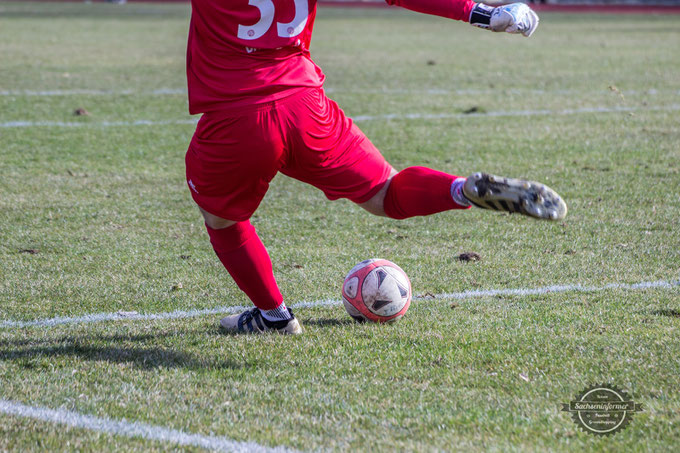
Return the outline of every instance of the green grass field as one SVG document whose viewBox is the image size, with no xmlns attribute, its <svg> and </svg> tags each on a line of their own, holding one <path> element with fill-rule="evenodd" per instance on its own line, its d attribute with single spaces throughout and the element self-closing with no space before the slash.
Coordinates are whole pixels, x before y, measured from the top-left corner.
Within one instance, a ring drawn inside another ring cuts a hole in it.
<svg viewBox="0 0 680 453">
<path fill-rule="evenodd" d="M 485 32 L 460 23 L 398 10 L 320 8 L 311 53 L 327 74 L 326 88 L 395 166 L 424 165 L 462 175 L 481 170 L 545 181 L 562 194 L 571 209 L 565 222 L 549 223 L 483 211 L 453 212 L 401 221 L 373 217 L 347 201 L 328 202 L 318 190 L 278 175 L 253 221 L 271 254 L 277 279 L 289 305 L 303 301 L 338 300 L 343 276 L 357 262 L 370 257 L 388 258 L 407 270 L 417 297 L 405 319 L 393 325 L 357 325 L 338 304 L 297 309 L 306 334 L 298 337 L 222 335 L 217 328 L 220 313 L 187 318 L 20 326 L 7 323 L 125 311 L 147 314 L 249 304 L 217 261 L 184 181 L 184 154 L 192 132 L 185 93 L 184 57 L 189 11 L 188 5 L 0 3 L 0 400 L 115 420 L 137 421 L 190 433 L 302 450 L 425 451 L 672 451 L 680 444 L 680 286 L 577 291 L 451 299 L 438 295 L 469 290 L 541 288 L 552 285 L 597 286 L 680 280 L 680 16 L 542 15 L 540 28 L 531 39 Z M 181 447 L 171 442 L 117 435 L 0 413 L 0 451 L 173 451 Z M 560 408 L 588 386 L 599 383 L 616 384 L 645 406 L 627 429 L 608 438 L 583 433 Z M 482 255 L 479 262 L 460 262 L 457 255 L 471 250 Z M 73 116 L 76 108 L 86 108 L 90 116 Z"/>
</svg>

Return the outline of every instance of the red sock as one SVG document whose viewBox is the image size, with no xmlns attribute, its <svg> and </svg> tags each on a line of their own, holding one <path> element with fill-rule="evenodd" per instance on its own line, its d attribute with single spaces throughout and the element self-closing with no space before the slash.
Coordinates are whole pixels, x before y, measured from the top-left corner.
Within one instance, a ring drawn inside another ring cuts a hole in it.
<svg viewBox="0 0 680 453">
<path fill-rule="evenodd" d="M 264 246 L 251 223 L 247 220 L 223 229 L 212 229 L 206 225 L 211 243 L 219 259 L 240 288 L 260 310 L 271 310 L 276 308 L 282 303 L 283 299 L 274 278 L 271 260 Z"/>
<path fill-rule="evenodd" d="M 451 186 L 457 176 L 422 167 L 409 167 L 396 174 L 392 179 L 387 191 L 384 202 L 384 210 L 387 216 L 396 219 L 403 219 L 416 216 L 424 216 L 453 209 L 466 209 L 470 206 L 461 206 L 452 199 Z"/>
</svg>

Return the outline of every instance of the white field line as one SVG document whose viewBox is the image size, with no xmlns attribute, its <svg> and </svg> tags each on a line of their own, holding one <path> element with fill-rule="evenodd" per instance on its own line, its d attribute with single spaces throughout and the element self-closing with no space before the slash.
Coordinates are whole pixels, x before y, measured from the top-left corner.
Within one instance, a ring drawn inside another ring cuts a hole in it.
<svg viewBox="0 0 680 453">
<path fill-rule="evenodd" d="M 116 312 L 91 314 L 75 317 L 59 317 L 27 321 L 19 321 L 7 320 L 0 322 L 0 329 L 14 329 L 32 327 L 52 327 L 69 324 L 83 324 L 110 321 L 118 321 L 131 320 L 135 321 L 181 319 L 198 317 L 208 315 L 237 313 L 252 307 L 236 306 L 218 306 L 213 308 L 142 314 L 135 312 Z M 555 293 L 576 292 L 598 292 L 610 290 L 621 290 L 636 291 L 656 288 L 665 289 L 680 288 L 680 281 L 649 281 L 629 284 L 625 283 L 613 283 L 601 286 L 584 286 L 579 284 L 559 285 L 531 288 L 473 290 L 453 293 L 444 293 L 433 296 L 415 297 L 413 301 L 444 300 L 465 300 L 485 297 L 504 296 L 520 296 L 543 295 Z M 294 309 L 341 305 L 342 300 L 330 300 L 307 301 L 299 302 L 289 306 Z"/>
<path fill-rule="evenodd" d="M 410 94 L 417 95 L 476 95 L 506 93 L 512 94 L 557 95 L 572 95 L 577 94 L 584 95 L 612 93 L 612 89 L 591 90 L 589 91 L 569 89 L 500 88 L 462 89 L 420 89 L 398 88 L 344 88 L 324 87 L 325 93 L 355 94 L 360 95 L 367 94 L 406 95 Z M 42 90 L 0 90 L 0 96 L 17 97 L 17 96 L 46 97 L 86 95 L 95 96 L 128 95 L 172 96 L 188 94 L 186 88 L 161 88 L 152 90 L 132 90 L 128 89 L 114 90 L 92 89 L 64 89 Z M 664 90 L 651 89 L 647 90 L 624 90 L 619 92 L 625 95 L 645 95 L 649 96 L 662 95 L 680 95 L 680 90 Z"/>
<path fill-rule="evenodd" d="M 133 438 L 139 438 L 184 446 L 200 447 L 208 450 L 226 452 L 255 452 L 270 453 L 295 451 L 280 447 L 271 448 L 252 442 L 241 442 L 218 436 L 195 434 L 134 421 L 119 420 L 88 415 L 62 409 L 53 409 L 30 406 L 15 402 L 0 399 L 0 413 L 13 416 L 43 421 L 92 431 Z"/>
<path fill-rule="evenodd" d="M 569 292 L 599 292 L 609 290 L 628 290 L 632 291 L 659 288 L 667 289 L 676 288 L 680 288 L 680 281 L 650 281 L 630 284 L 616 283 L 607 284 L 602 286 L 585 286 L 577 284 L 565 285 L 558 285 L 536 288 L 501 289 L 497 290 L 472 290 L 456 293 L 446 293 L 434 297 L 445 299 L 467 299 L 479 297 L 508 296 L 525 296 Z"/>
<path fill-rule="evenodd" d="M 47 97 L 62 96 L 87 95 L 153 95 L 157 96 L 168 95 L 186 95 L 188 90 L 179 88 L 164 88 L 146 91 L 124 90 L 108 90 L 86 89 L 66 89 L 44 90 L 4 90 L 0 91 L 0 96 L 13 96 Z"/>
<path fill-rule="evenodd" d="M 621 113 L 643 111 L 675 111 L 680 110 L 680 104 L 673 104 L 666 106 L 640 107 L 629 107 L 625 106 L 605 107 L 604 106 L 557 110 L 528 110 L 500 111 L 461 113 L 441 113 L 437 114 L 417 113 L 397 114 L 375 115 L 363 115 L 353 116 L 352 119 L 358 122 L 367 121 L 383 120 L 422 119 L 456 119 L 490 117 L 519 117 L 542 116 L 558 116 L 591 113 Z"/>
<path fill-rule="evenodd" d="M 155 121 L 147 120 L 123 121 L 84 122 L 39 121 L 13 121 L 0 123 L 0 128 L 25 128 L 48 127 L 65 127 L 69 128 L 84 127 L 120 127 L 143 126 L 176 125 L 180 125 L 187 124 L 194 125 L 198 123 L 198 119 L 189 119 Z"/>
<path fill-rule="evenodd" d="M 618 106 L 614 107 L 587 107 L 574 109 L 552 110 L 520 110 L 462 113 L 440 113 L 436 114 L 424 113 L 389 114 L 379 115 L 359 115 L 351 117 L 354 121 L 359 122 L 385 120 L 451 119 L 458 119 L 492 117 L 520 117 L 543 116 L 560 116 L 593 113 L 620 113 L 644 111 L 680 111 L 680 104 L 672 104 L 665 106 L 639 107 Z M 0 123 L 0 128 L 71 127 L 121 127 L 144 126 L 175 125 L 190 125 L 197 124 L 198 119 L 188 119 L 153 121 L 149 120 L 124 121 L 80 122 L 43 121 L 13 121 Z"/>
<path fill-rule="evenodd" d="M 353 88 L 345 89 L 344 88 L 324 88 L 325 93 L 357 94 L 385 94 L 390 95 L 394 94 L 405 95 L 454 95 L 515 94 L 552 95 L 582 95 L 586 96 L 598 94 L 636 95 L 645 95 L 649 96 L 662 95 L 680 95 L 680 90 L 659 90 L 655 89 L 643 90 L 622 90 L 622 91 L 611 89 L 590 90 L 564 89 L 505 88 L 457 89 L 425 89 L 395 88 Z"/>
</svg>

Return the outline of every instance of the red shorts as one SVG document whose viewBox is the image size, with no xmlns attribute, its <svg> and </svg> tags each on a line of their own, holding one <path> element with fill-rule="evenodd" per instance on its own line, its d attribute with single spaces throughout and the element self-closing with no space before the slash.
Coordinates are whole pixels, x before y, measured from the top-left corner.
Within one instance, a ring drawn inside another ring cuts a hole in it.
<svg viewBox="0 0 680 453">
<path fill-rule="evenodd" d="M 235 221 L 247 220 L 254 213 L 267 191 L 271 180 L 279 172 L 321 189 L 329 199 L 347 198 L 356 203 L 366 202 L 377 193 L 387 180 L 392 169 L 378 150 L 343 112 L 334 101 L 327 99 L 322 89 L 311 88 L 303 90 L 281 100 L 239 108 L 238 110 L 206 113 L 201 118 L 186 155 L 186 178 L 195 202 L 206 211 L 219 217 Z"/>
</svg>

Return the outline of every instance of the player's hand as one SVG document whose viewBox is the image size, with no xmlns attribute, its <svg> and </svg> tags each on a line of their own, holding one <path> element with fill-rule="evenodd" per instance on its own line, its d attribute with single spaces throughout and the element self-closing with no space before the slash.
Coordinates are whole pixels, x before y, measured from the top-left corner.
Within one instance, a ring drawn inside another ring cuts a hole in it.
<svg viewBox="0 0 680 453">
<path fill-rule="evenodd" d="M 497 32 L 522 33 L 525 37 L 529 37 L 534 32 L 538 25 L 539 19 L 536 13 L 523 3 L 515 3 L 495 8 L 490 19 L 490 29 Z"/>
<path fill-rule="evenodd" d="M 539 24 L 539 19 L 536 13 L 524 3 L 514 3 L 497 7 L 492 7 L 479 2 L 473 9 L 470 15 L 470 24 L 482 28 L 497 32 L 520 33 L 527 37 L 531 36 Z"/>
</svg>

